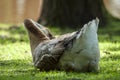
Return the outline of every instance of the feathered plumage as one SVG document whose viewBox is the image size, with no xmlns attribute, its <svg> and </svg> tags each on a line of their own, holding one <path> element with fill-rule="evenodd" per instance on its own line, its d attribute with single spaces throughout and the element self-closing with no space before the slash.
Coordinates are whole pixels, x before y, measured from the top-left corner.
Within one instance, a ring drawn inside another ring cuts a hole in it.
<svg viewBox="0 0 120 80">
<path fill-rule="evenodd" d="M 77 71 L 97 71 L 99 68 L 99 59 L 100 57 L 98 44 L 97 33 L 98 26 L 99 20 L 96 18 L 95 20 L 91 21 L 87 24 L 84 25 L 83 28 L 78 31 L 72 32 L 74 33 L 70 33 L 63 35 L 59 36 L 61 37 L 55 38 L 50 32 L 50 31 L 41 25 L 35 22 L 30 19 L 26 19 L 24 22 L 26 28 L 28 32 L 30 39 L 30 41 L 32 53 L 34 65 L 41 70 L 45 70 L 46 71 L 56 69 L 70 71 L 68 70 Z"/>
</svg>

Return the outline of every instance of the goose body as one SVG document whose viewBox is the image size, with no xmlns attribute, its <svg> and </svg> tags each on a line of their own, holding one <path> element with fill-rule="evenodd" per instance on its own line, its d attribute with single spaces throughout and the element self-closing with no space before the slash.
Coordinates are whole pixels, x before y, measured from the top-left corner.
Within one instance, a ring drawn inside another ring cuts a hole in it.
<svg viewBox="0 0 120 80">
<path fill-rule="evenodd" d="M 41 25 L 35 22 L 30 19 L 28 19 L 24 21 L 24 23 L 29 35 L 33 60 L 35 67 L 39 68 L 40 70 L 44 70 L 46 71 L 56 69 L 70 71 L 98 71 L 99 69 L 99 62 L 100 56 L 98 43 L 97 32 L 99 20 L 97 19 L 91 21 L 83 26 L 83 28 L 78 31 L 72 32 L 74 33 L 70 33 L 63 35 L 59 36 L 61 37 L 56 38 L 44 27 Z"/>
</svg>

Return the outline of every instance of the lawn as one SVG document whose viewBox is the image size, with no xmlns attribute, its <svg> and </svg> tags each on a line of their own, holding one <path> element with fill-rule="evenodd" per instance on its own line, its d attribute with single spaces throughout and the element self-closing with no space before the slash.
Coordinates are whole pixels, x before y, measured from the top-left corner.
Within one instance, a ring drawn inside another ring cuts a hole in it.
<svg viewBox="0 0 120 80">
<path fill-rule="evenodd" d="M 33 65 L 32 60 L 29 43 L 28 37 L 24 27 L 22 25 L 18 27 L 17 26 L 13 26 L 6 24 L 0 24 L 0 80 L 120 80 L 120 22 L 116 20 L 112 21 L 111 21 L 109 25 L 106 26 L 108 27 L 99 28 L 98 34 L 100 51 L 101 53 L 100 67 L 100 71 L 97 73 L 80 73 L 74 72 L 56 71 L 44 72 L 40 72 L 36 69 L 35 69 Z M 74 30 L 70 29 L 67 28 L 63 30 L 59 28 L 51 27 L 50 26 L 51 31 L 57 36 L 64 33 L 73 31 Z"/>
</svg>

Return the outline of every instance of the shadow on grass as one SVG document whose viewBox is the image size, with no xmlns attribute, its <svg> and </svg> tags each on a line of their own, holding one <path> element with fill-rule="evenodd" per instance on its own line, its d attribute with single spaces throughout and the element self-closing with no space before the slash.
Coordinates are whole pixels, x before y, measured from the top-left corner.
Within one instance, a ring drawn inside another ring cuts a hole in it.
<svg viewBox="0 0 120 80">
<path fill-rule="evenodd" d="M 22 60 L 3 60 L 1 61 L 0 62 L 0 70 L 1 68 L 0 73 L 0 80 L 81 80 L 81 79 L 75 76 L 75 74 L 78 75 L 79 75 L 79 74 L 75 72 L 71 72 L 67 73 L 63 71 L 55 71 L 43 72 L 45 71 L 40 72 L 39 70 L 35 69 L 33 65 L 32 66 L 31 62 L 24 60 L 26 61 Z M 75 77 L 71 76 L 72 75 L 74 75 L 74 76 Z"/>
<path fill-rule="evenodd" d="M 13 80 L 13 79 L 16 80 L 19 78 L 18 80 L 25 80 L 26 79 L 23 79 L 28 77 L 25 77 L 26 75 L 33 76 L 34 76 L 33 72 L 35 71 L 31 61 L 27 60 L 21 60 L 17 59 L 19 60 L 1 60 L 0 63 L 0 70 L 1 68 L 0 73 L 0 79 L 3 80 Z M 17 78 L 16 79 L 14 78 L 17 77 Z M 21 78 L 23 77 L 24 77 L 25 78 Z"/>
<path fill-rule="evenodd" d="M 0 80 L 54 80 L 65 79 L 64 74 L 61 75 L 58 71 L 58 73 L 56 72 L 41 72 L 35 69 L 32 64 L 28 61 L 20 60 L 3 60 L 1 61 L 0 62 Z"/>
<path fill-rule="evenodd" d="M 0 62 L 0 66 L 31 66 L 33 64 L 30 64 L 31 59 L 30 61 L 26 60 L 17 59 L 15 60 L 1 60 Z M 32 62 L 31 61 L 31 63 L 32 63 Z"/>
<path fill-rule="evenodd" d="M 1 71 L 0 72 L 4 72 L 6 75 L 6 71 L 7 72 L 13 73 L 11 72 L 16 73 L 22 73 L 22 72 L 26 73 L 30 71 L 31 70 L 33 70 L 33 66 L 31 60 L 30 61 L 28 60 L 2 60 L 0 61 L 0 65 Z"/>
<path fill-rule="evenodd" d="M 95 79 L 100 80 L 108 80 L 112 78 L 112 80 L 120 78 L 118 77 L 119 76 L 114 73 L 117 73 L 113 70 L 108 71 L 106 70 L 103 73 L 104 69 L 103 71 L 104 67 L 105 67 L 105 70 L 106 69 L 106 65 L 101 68 L 103 68 L 101 72 L 97 74 L 93 73 L 85 73 L 71 72 L 67 72 L 67 73 L 63 71 L 55 71 L 45 72 L 41 72 L 35 69 L 34 68 L 32 64 L 31 65 L 31 61 L 27 60 L 29 61 L 25 60 L 3 60 L 1 61 L 0 62 L 0 80 L 97 80 Z M 105 77 L 104 79 L 104 75 L 106 75 Z M 115 74 L 115 75 L 111 75 L 113 74 Z M 105 73 L 107 72 L 108 74 Z M 111 73 L 112 71 L 112 74 Z"/>
</svg>

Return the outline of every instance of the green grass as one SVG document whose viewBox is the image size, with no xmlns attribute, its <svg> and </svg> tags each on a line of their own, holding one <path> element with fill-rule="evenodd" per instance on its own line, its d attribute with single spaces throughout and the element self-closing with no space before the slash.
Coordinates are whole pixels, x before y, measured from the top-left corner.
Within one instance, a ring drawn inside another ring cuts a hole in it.
<svg viewBox="0 0 120 80">
<path fill-rule="evenodd" d="M 56 71 L 44 72 L 40 72 L 36 69 L 34 67 L 32 62 L 32 58 L 30 50 L 28 37 L 24 27 L 22 26 L 18 27 L 16 26 L 12 26 L 4 24 L 0 24 L 0 80 L 120 80 L 120 35 L 119 37 L 120 29 L 120 22 L 118 21 L 112 21 L 107 27 L 103 28 L 99 28 L 98 34 L 99 36 L 99 43 L 101 55 L 100 66 L 100 71 L 97 73 L 80 73 L 74 72 Z M 67 28 L 63 30 L 58 28 L 52 27 L 50 27 L 51 31 L 56 35 L 59 35 L 64 33 L 74 31 L 72 30 Z"/>
</svg>

